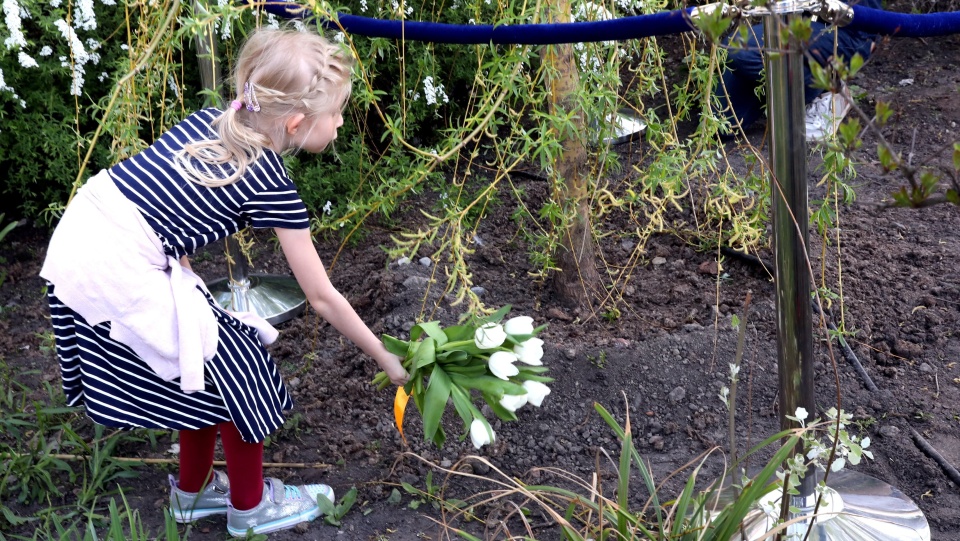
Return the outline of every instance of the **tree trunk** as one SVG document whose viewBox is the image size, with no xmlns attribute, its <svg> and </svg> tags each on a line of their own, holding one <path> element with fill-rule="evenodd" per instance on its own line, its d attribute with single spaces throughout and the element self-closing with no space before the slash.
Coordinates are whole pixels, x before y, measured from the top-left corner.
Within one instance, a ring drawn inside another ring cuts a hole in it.
<svg viewBox="0 0 960 541">
<path fill-rule="evenodd" d="M 585 123 L 581 110 L 574 121 L 575 128 L 561 134 L 563 151 L 554 168 L 553 174 L 561 181 L 559 191 L 553 195 L 560 203 L 566 216 L 573 216 L 564 233 L 560 248 L 554 255 L 560 271 L 553 276 L 553 287 L 563 303 L 589 309 L 598 295 L 601 283 L 596 264 L 595 245 L 591 228 L 587 182 L 583 175 L 587 154 L 583 138 Z M 572 44 L 548 46 L 545 59 L 557 76 L 549 81 L 551 93 L 551 113 L 556 114 L 578 110 L 576 93 L 579 81 L 578 67 Z M 551 7 L 550 22 L 569 22 L 571 18 L 570 0 L 559 0 Z"/>
</svg>

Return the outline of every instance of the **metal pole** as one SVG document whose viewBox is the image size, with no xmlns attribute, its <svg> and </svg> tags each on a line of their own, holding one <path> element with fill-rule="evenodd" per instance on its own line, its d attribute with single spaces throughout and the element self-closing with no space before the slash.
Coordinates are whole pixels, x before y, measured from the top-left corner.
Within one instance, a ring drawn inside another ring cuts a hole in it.
<svg viewBox="0 0 960 541">
<path fill-rule="evenodd" d="M 224 239 L 228 278 L 209 282 L 207 286 L 216 301 L 224 308 L 237 312 L 254 312 L 273 324 L 284 322 L 300 314 L 305 309 L 305 296 L 294 279 L 288 276 L 272 275 L 260 275 L 250 276 L 248 262 L 235 233 Z M 196 39 L 199 66 L 203 88 L 209 92 L 206 99 L 206 105 L 221 107 L 224 101 L 220 79 L 219 58 L 215 39 L 210 26 L 205 26 Z M 193 7 L 196 13 L 208 13 L 200 0 L 194 2 Z"/>
<path fill-rule="evenodd" d="M 768 128 L 770 141 L 771 195 L 775 271 L 781 425 L 783 429 L 796 428 L 796 424 L 785 417 L 802 407 L 813 416 L 816 411 L 813 380 L 813 346 L 812 313 L 810 301 L 810 281 L 807 263 L 808 200 L 806 178 L 806 147 L 804 113 L 804 83 L 802 42 L 786 30 L 792 21 L 800 17 L 800 13 L 769 14 L 764 19 L 764 37 L 766 49 Z M 811 467 L 800 483 L 798 498 L 805 500 L 813 495 L 816 482 L 815 469 Z"/>
<path fill-rule="evenodd" d="M 196 42 L 201 79 L 204 89 L 209 92 L 206 96 L 205 101 L 206 106 L 221 107 L 224 100 L 222 95 L 220 83 L 217 44 L 208 26 L 204 30 L 196 35 Z M 231 309 L 235 311 L 249 311 L 249 304 L 247 300 L 247 293 L 249 289 L 248 272 L 248 263 L 235 236 L 231 235 L 225 238 L 225 250 L 227 258 L 228 272 L 228 287 L 232 295 Z M 206 9 L 201 2 L 197 1 L 193 5 L 195 13 L 207 13 Z"/>
<path fill-rule="evenodd" d="M 227 286 L 231 296 L 230 310 L 238 312 L 245 312 L 252 311 L 249 300 L 250 282 L 248 275 L 248 262 L 246 256 L 242 251 L 235 234 L 225 237 L 225 253 L 227 258 L 228 272 Z"/>
</svg>

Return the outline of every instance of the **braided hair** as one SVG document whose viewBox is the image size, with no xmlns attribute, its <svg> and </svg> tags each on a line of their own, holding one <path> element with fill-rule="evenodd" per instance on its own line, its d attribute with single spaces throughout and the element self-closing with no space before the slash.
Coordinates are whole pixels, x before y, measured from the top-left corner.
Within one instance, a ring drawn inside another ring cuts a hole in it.
<svg viewBox="0 0 960 541">
<path fill-rule="evenodd" d="M 311 117 L 344 109 L 351 90 L 351 72 L 353 57 L 339 45 L 314 32 L 288 29 L 260 29 L 251 34 L 240 50 L 233 76 L 234 88 L 239 92 L 232 105 L 212 122 L 220 138 L 200 141 L 185 146 L 177 161 L 179 167 L 191 181 L 210 187 L 230 185 L 243 177 L 248 166 L 260 158 L 265 147 L 282 152 L 293 150 L 285 128 L 285 120 L 296 113 Z M 204 165 L 232 164 L 235 168 L 234 173 L 224 178 L 213 175 Z"/>
</svg>

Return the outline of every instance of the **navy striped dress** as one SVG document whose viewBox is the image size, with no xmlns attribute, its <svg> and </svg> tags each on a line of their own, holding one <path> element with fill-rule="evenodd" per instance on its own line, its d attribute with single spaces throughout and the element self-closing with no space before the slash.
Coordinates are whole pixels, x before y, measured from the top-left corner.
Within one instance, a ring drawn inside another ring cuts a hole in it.
<svg viewBox="0 0 960 541">
<path fill-rule="evenodd" d="M 110 322 L 92 326 L 57 298 L 54 284 L 48 284 L 48 294 L 64 390 L 69 406 L 85 405 L 88 415 L 99 424 L 123 428 L 195 429 L 233 420 L 245 441 L 260 442 L 284 423 L 283 412 L 293 405 L 277 367 L 253 329 L 221 309 L 210 295 L 205 293 L 220 329 L 216 356 L 205 364 L 205 390 L 187 394 L 180 390 L 179 379 L 165 382 L 127 346 L 110 338 Z M 121 192 L 135 204 L 159 238 L 167 254 L 179 258 L 245 227 L 298 229 L 309 227 L 309 215 L 284 167 L 281 156 L 268 149 L 237 183 L 210 189 L 183 178 L 174 165 L 174 157 L 187 143 L 218 137 L 210 123 L 222 112 L 207 108 L 188 117 L 139 154 L 107 170 Z M 229 176 L 234 170 L 228 164 L 217 169 L 208 166 L 216 175 Z M 91 239 L 90 249 L 96 249 L 98 239 Z"/>
</svg>

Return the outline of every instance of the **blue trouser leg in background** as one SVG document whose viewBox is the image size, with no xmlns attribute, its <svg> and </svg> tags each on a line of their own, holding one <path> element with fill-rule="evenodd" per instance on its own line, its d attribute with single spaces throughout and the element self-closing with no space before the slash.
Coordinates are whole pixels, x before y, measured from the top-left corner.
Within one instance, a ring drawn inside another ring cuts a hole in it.
<svg viewBox="0 0 960 541">
<path fill-rule="evenodd" d="M 761 51 L 763 47 L 763 24 L 751 26 L 748 32 L 746 43 L 729 49 L 727 66 L 722 75 L 723 85 L 716 88 L 716 94 L 728 120 L 735 124 L 737 118 L 745 129 L 762 117 L 765 100 L 758 98 L 755 91 L 761 83 L 761 75 L 764 69 L 764 57 Z M 805 104 L 809 104 L 824 91 L 813 86 L 813 78 L 807 63 L 812 59 L 823 66 L 834 54 L 834 32 L 821 22 L 811 22 L 812 35 L 804 56 L 804 90 Z M 858 52 L 866 59 L 870 53 L 872 38 L 859 32 L 851 32 L 840 29 L 836 35 L 838 57 L 848 59 Z"/>
</svg>

